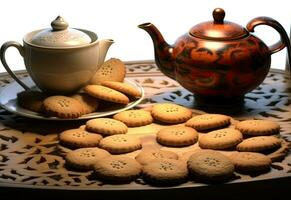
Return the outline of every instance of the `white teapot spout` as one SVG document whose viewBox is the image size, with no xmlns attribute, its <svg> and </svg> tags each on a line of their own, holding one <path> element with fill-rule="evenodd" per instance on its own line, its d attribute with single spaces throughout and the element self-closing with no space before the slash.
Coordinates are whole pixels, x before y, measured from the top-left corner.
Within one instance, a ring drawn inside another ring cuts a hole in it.
<svg viewBox="0 0 291 200">
<path fill-rule="evenodd" d="M 103 39 L 98 42 L 98 66 L 102 65 L 104 62 L 107 52 L 109 48 L 114 42 L 112 39 Z"/>
</svg>

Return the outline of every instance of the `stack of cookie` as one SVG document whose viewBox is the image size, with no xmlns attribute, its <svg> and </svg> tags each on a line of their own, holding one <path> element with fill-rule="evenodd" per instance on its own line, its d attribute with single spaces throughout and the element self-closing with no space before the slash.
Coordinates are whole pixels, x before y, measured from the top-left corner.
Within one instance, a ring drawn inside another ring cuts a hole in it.
<svg viewBox="0 0 291 200">
<path fill-rule="evenodd" d="M 126 68 L 123 62 L 115 58 L 111 58 L 100 67 L 88 85 L 83 88 L 83 92 L 67 96 L 59 95 L 49 96 L 39 91 L 23 91 L 17 95 L 18 104 L 22 107 L 29 110 L 47 115 L 51 117 L 55 117 L 67 119 L 76 118 L 86 114 L 96 112 L 100 106 L 105 101 L 112 103 L 127 105 L 132 99 L 141 97 L 141 92 L 130 84 L 123 82 L 126 74 Z"/>
<path fill-rule="evenodd" d="M 60 134 L 60 145 L 76 150 L 69 151 L 65 158 L 68 167 L 77 170 L 93 170 L 95 177 L 99 180 L 117 183 L 129 182 L 141 177 L 146 182 L 153 185 L 173 185 L 183 183 L 190 179 L 203 182 L 218 182 L 231 180 L 235 173 L 250 174 L 265 173 L 269 171 L 272 162 L 277 161 L 285 156 L 289 149 L 288 145 L 279 138 L 280 127 L 277 123 L 266 120 L 248 120 L 237 122 L 228 116 L 219 114 L 207 114 L 193 115 L 191 110 L 182 106 L 170 103 L 156 103 L 148 110 L 130 110 L 121 112 L 110 118 L 101 118 L 89 120 L 78 129 L 67 130 Z M 138 135 L 128 134 L 128 130 L 133 128 L 149 126 L 153 123 L 163 125 L 155 134 L 155 138 L 152 142 L 160 145 L 159 149 L 149 149 L 143 148 L 143 138 Z M 189 147 L 194 150 L 178 154 L 178 149 Z M 162 147 L 169 148 L 170 150 L 160 149 Z"/>
</svg>

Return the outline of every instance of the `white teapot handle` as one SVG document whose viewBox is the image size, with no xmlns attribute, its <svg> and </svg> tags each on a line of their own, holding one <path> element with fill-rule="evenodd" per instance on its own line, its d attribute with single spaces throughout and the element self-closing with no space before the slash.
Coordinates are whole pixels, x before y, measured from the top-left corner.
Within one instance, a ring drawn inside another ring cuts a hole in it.
<svg viewBox="0 0 291 200">
<path fill-rule="evenodd" d="M 26 90 L 30 90 L 30 88 L 23 83 L 15 74 L 10 68 L 7 63 L 5 57 L 6 50 L 10 47 L 15 47 L 19 52 L 22 57 L 24 57 L 24 50 L 23 46 L 19 43 L 14 41 L 9 41 L 5 43 L 1 46 L 0 55 L 1 61 L 4 67 L 11 77 Z"/>
</svg>

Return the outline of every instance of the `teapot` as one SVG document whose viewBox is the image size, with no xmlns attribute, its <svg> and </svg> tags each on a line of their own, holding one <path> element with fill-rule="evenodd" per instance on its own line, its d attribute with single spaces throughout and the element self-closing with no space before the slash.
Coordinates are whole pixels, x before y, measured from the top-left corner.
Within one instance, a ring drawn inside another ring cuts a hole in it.
<svg viewBox="0 0 291 200">
<path fill-rule="evenodd" d="M 155 60 L 158 67 L 165 75 L 175 80 L 188 90 L 194 94 L 196 101 L 208 104 L 223 104 L 237 102 L 243 103 L 244 95 L 254 89 L 261 84 L 267 75 L 270 68 L 271 60 L 271 55 L 281 50 L 287 46 L 289 60 L 291 60 L 290 47 L 290 42 L 287 34 L 284 29 L 278 22 L 271 18 L 267 17 L 258 17 L 250 21 L 245 28 L 235 23 L 224 20 L 225 12 L 222 8 L 217 8 L 212 12 L 214 21 L 203 22 L 198 24 L 191 28 L 189 32 L 178 38 L 174 45 L 169 45 L 164 39 L 160 32 L 153 24 L 149 23 L 140 24 L 138 27 L 145 30 L 151 37 L 153 41 L 155 54 Z M 272 27 L 280 33 L 280 41 L 269 47 L 260 39 L 251 33 L 257 25 L 267 25 Z"/>
<path fill-rule="evenodd" d="M 23 45 L 14 41 L 5 42 L 2 46 L 0 52 L 1 61 L 6 70 L 25 90 L 31 89 L 26 85 L 15 75 L 6 62 L 5 55 L 6 50 L 10 47 L 15 47 L 19 52 L 23 58 L 27 71 L 34 82 L 43 92 L 51 94 L 68 94 L 76 92 L 88 83 L 99 67 L 104 61 L 108 49 L 113 42 L 113 40 L 109 39 L 97 40 L 98 38 L 95 33 L 84 29 L 70 28 L 67 22 L 62 17 L 58 16 L 51 24 L 51 28 L 42 29 L 33 31 L 25 35 L 23 41 Z"/>
</svg>

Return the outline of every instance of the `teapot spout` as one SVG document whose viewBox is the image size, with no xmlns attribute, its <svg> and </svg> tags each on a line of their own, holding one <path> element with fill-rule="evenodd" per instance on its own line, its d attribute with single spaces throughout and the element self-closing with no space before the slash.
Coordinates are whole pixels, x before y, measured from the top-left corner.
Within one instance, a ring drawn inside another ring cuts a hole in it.
<svg viewBox="0 0 291 200">
<path fill-rule="evenodd" d="M 98 52 L 99 50 L 98 57 L 98 66 L 102 65 L 105 59 L 107 52 L 109 48 L 114 42 L 112 39 L 102 39 L 104 40 L 100 40 L 98 44 Z"/>
<path fill-rule="evenodd" d="M 158 67 L 164 74 L 173 79 L 175 79 L 175 68 L 173 60 L 173 54 L 172 56 L 173 51 L 173 47 L 166 42 L 158 29 L 151 23 L 144 23 L 139 25 L 138 26 L 138 27 L 146 31 L 151 37 L 153 42 L 155 55 L 155 60 Z"/>
</svg>

